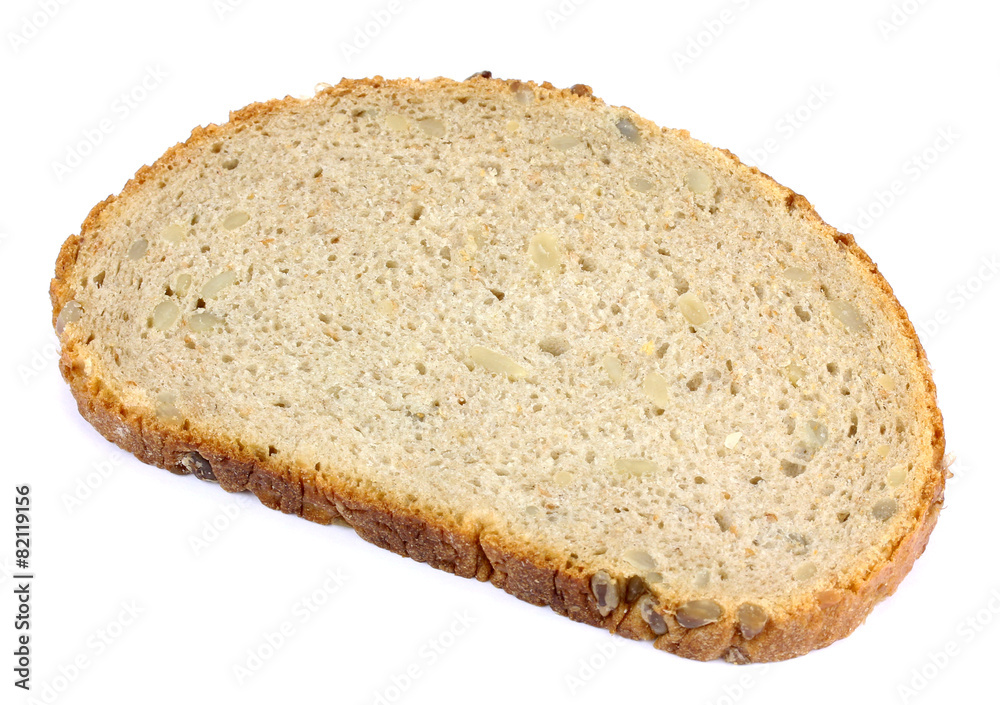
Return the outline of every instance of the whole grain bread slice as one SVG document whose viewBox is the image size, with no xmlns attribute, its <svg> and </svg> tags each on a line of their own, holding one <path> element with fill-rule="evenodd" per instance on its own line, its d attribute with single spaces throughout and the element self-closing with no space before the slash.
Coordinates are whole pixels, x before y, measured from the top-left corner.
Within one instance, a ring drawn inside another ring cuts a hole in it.
<svg viewBox="0 0 1000 705">
<path fill-rule="evenodd" d="M 229 123 L 199 128 L 94 210 L 61 250 L 52 284 L 53 321 L 62 344 L 61 367 L 83 414 L 106 437 L 148 463 L 255 494 L 265 505 L 321 523 L 343 520 L 380 546 L 464 577 L 488 581 L 524 600 L 688 658 L 744 662 L 787 659 L 843 638 L 897 585 L 923 550 L 942 503 L 944 436 L 927 360 L 911 325 L 877 268 L 851 238 L 826 225 L 805 200 L 724 152 L 595 99 L 588 88 L 496 80 L 483 73 L 466 81 L 346 80 L 311 97 L 255 104 L 232 114 Z"/>
</svg>

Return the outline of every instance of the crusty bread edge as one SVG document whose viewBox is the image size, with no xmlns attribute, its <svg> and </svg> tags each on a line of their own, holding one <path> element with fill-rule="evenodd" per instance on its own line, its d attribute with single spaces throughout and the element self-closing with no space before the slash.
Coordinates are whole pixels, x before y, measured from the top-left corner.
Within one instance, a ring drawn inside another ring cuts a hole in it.
<svg viewBox="0 0 1000 705">
<path fill-rule="evenodd" d="M 100 379 L 84 374 L 84 355 L 74 341 L 64 342 L 59 367 L 77 401 L 81 414 L 106 438 L 144 461 L 183 475 L 194 469 L 199 478 L 218 481 L 228 492 L 251 490 L 265 506 L 325 524 L 340 520 L 352 526 L 362 538 L 379 546 L 462 577 L 488 581 L 530 604 L 547 605 L 560 614 L 635 639 L 655 639 L 655 647 L 692 659 L 707 660 L 722 657 L 736 663 L 780 661 L 821 648 L 851 633 L 879 601 L 893 592 L 925 548 L 942 504 L 945 477 L 943 424 L 925 352 L 905 312 L 876 266 L 850 235 L 842 234 L 822 221 L 809 202 L 756 169 L 744 166 L 736 156 L 722 149 L 744 175 L 794 213 L 813 222 L 859 262 L 896 317 L 903 335 L 912 342 L 918 369 L 927 387 L 922 396 L 931 425 L 932 447 L 928 477 L 912 527 L 881 563 L 847 584 L 790 605 L 784 613 L 772 617 L 763 631 L 750 641 L 741 636 L 734 615 L 726 614 L 716 623 L 695 629 L 683 629 L 672 616 L 677 605 L 665 605 L 668 633 L 656 637 L 631 605 L 623 604 L 606 617 L 600 615 L 590 588 L 589 574 L 545 553 L 540 547 L 412 507 L 340 481 L 327 473 L 314 473 L 281 459 L 259 457 L 232 439 L 197 433 L 163 422 L 124 405 Z M 288 97 L 234 111 L 227 124 L 196 128 L 188 140 L 173 147 L 151 166 L 141 167 L 116 198 L 128 197 L 191 146 L 200 144 L 254 118 L 300 100 Z M 50 290 L 54 322 L 71 295 L 76 258 L 87 234 L 99 227 L 102 212 L 117 199 L 111 196 L 93 208 L 77 235 L 69 237 L 60 250 Z M 453 82 L 446 79 L 388 81 L 379 77 L 345 81 L 324 91 L 336 95 L 356 94 L 391 83 L 428 89 Z M 532 86 L 558 94 L 561 99 L 598 101 L 583 84 L 561 91 L 545 83 Z M 506 91 L 515 82 L 492 79 L 487 73 L 470 78 L 483 91 Z M 708 156 L 716 150 L 691 138 L 694 148 Z M 660 129 L 635 114 L 634 121 Z M 689 139 L 686 131 L 672 131 Z"/>
</svg>

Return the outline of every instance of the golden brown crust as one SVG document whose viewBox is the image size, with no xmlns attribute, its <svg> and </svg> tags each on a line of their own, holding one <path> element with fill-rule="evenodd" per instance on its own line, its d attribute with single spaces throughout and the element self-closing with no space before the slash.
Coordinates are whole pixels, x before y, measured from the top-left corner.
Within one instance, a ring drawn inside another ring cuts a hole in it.
<svg viewBox="0 0 1000 705">
<path fill-rule="evenodd" d="M 148 417 L 128 408 L 99 378 L 85 374 L 84 358 L 75 341 L 65 341 L 59 365 L 84 417 L 105 437 L 145 462 L 174 472 L 217 481 L 227 492 L 252 491 L 264 505 L 323 524 L 344 521 L 371 543 L 456 575 L 487 581 L 532 604 L 549 607 L 568 617 L 633 639 L 654 640 L 655 647 L 692 659 L 707 660 L 722 657 L 733 663 L 767 662 L 787 659 L 825 646 L 850 634 L 880 600 L 891 594 L 925 548 L 942 504 L 945 475 L 943 425 L 925 352 L 905 312 L 876 266 L 850 235 L 842 234 L 822 221 L 808 201 L 722 149 L 747 179 L 752 178 L 791 212 L 813 222 L 858 261 L 895 316 L 904 336 L 913 346 L 915 364 L 927 385 L 923 397 L 931 428 L 930 481 L 926 485 L 910 532 L 901 538 L 888 557 L 849 584 L 819 593 L 772 618 L 761 633 L 751 640 L 743 639 L 732 613 L 713 624 L 695 629 L 683 629 L 670 614 L 664 615 L 668 632 L 657 638 L 632 605 L 623 604 L 604 618 L 598 610 L 588 575 L 528 543 L 403 505 L 362 488 L 352 487 L 332 475 L 259 456 L 230 439 L 204 435 Z M 182 159 L 186 148 L 200 144 L 228 130 L 241 130 L 248 122 L 301 100 L 290 97 L 252 105 L 231 113 L 228 124 L 196 128 L 187 141 L 173 146 L 154 165 L 142 167 L 120 192 L 93 207 L 78 235 L 69 237 L 60 250 L 50 288 L 54 322 L 73 294 L 75 265 L 82 248 L 92 244 L 87 236 L 99 230 L 103 213 L 119 198 L 127 198 L 172 162 Z M 360 96 L 387 83 L 424 90 L 456 83 L 445 79 L 422 82 L 406 79 L 388 82 L 377 76 L 371 79 L 347 80 L 324 90 L 323 94 Z M 584 84 L 557 91 L 549 82 L 539 85 L 564 100 L 599 101 Z M 484 71 L 467 79 L 485 91 L 508 90 L 519 82 L 494 79 Z M 691 139 L 696 148 L 717 153 L 715 149 Z M 659 129 L 636 115 L 635 120 Z M 690 140 L 686 131 L 674 133 Z"/>
</svg>

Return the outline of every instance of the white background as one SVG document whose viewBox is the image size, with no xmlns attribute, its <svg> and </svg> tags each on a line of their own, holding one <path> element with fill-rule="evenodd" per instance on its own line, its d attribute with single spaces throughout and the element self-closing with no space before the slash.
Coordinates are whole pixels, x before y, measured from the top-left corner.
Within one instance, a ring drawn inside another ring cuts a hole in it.
<svg viewBox="0 0 1000 705">
<path fill-rule="evenodd" d="M 167 2 L 5 0 L 0 15 L 0 196 L 3 423 L 0 671 L 3 702 L 113 703 L 242 702 L 374 703 L 544 702 L 827 703 L 990 701 L 1000 643 L 1000 568 L 996 547 L 998 347 L 997 107 L 999 5 L 985 0 L 906 0 L 650 2 L 615 0 L 486 3 L 409 0 L 343 3 L 187 0 Z M 319 527 L 188 477 L 179 478 L 125 457 L 81 420 L 56 368 L 47 289 L 57 251 L 93 206 L 199 124 L 225 121 L 228 110 L 276 96 L 310 94 L 315 83 L 370 75 L 462 78 L 484 68 L 500 76 L 592 85 L 596 95 L 731 151 L 808 197 L 831 224 L 858 236 L 918 326 L 935 372 L 954 470 L 938 528 L 910 576 L 853 636 L 821 651 L 769 667 L 694 663 L 582 626 L 475 581 L 462 580 L 373 548 L 344 527 Z M 13 687 L 13 487 L 30 482 L 33 499 L 33 689 L 30 696 Z M 285 622 L 292 631 L 275 649 L 270 641 Z M 456 614 L 473 621 L 457 637 Z"/>
</svg>

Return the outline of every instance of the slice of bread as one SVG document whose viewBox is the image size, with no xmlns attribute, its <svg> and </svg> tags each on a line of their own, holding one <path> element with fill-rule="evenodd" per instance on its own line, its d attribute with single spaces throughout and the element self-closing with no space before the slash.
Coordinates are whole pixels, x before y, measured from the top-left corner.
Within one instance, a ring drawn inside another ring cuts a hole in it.
<svg viewBox="0 0 1000 705">
<path fill-rule="evenodd" d="M 491 582 L 524 600 L 689 658 L 768 661 L 794 657 L 848 635 L 909 571 L 935 524 L 944 486 L 943 427 L 923 349 L 890 288 L 854 240 L 825 224 L 805 200 L 724 152 L 595 99 L 585 85 L 566 89 L 477 75 L 466 82 L 365 79 L 322 89 L 313 97 L 250 105 L 222 125 L 200 128 L 96 208 L 61 250 L 51 290 L 62 369 L 83 414 L 103 435 L 148 463 L 256 494 L 265 505 L 321 523 L 343 520 L 375 544 L 458 575 Z"/>
</svg>

